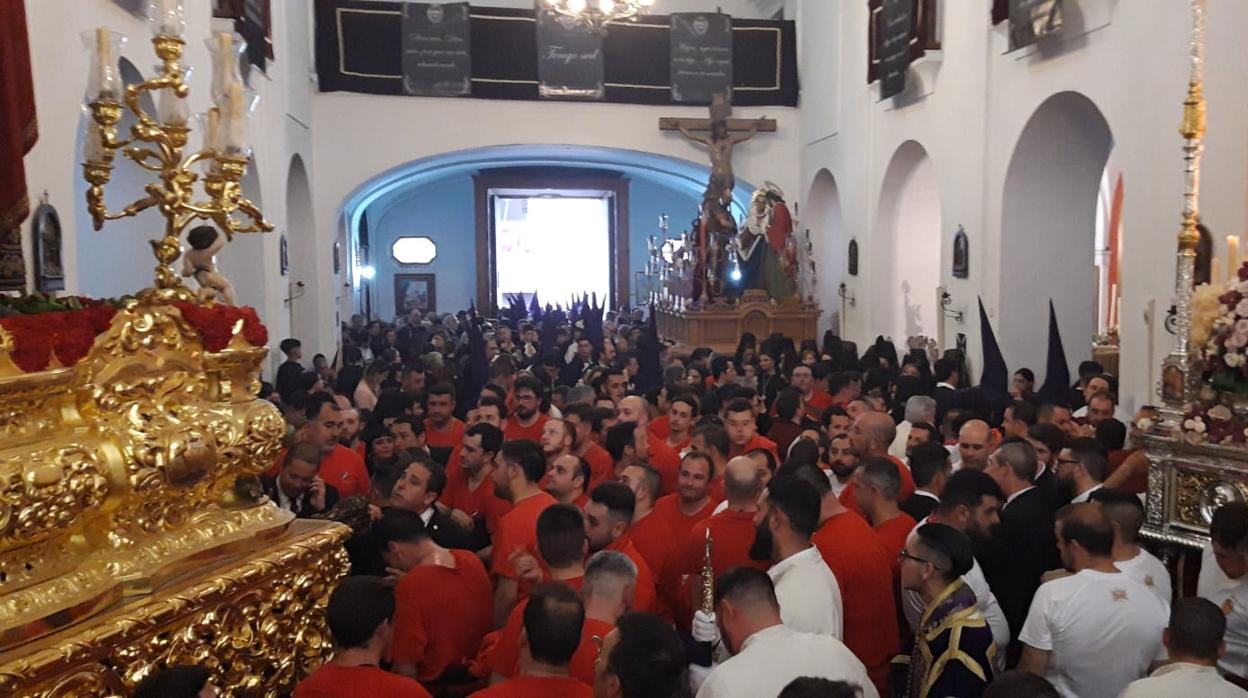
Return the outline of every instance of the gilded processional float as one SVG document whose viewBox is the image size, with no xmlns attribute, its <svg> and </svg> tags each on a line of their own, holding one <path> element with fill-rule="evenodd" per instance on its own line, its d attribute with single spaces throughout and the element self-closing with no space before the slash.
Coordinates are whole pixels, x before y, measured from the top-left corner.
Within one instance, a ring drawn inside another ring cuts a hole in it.
<svg viewBox="0 0 1248 698">
<path fill-rule="evenodd" d="M 323 610 L 330 590 L 349 568 L 342 544 L 350 529 L 337 523 L 299 520 L 266 501 L 256 477 L 276 459 L 286 427 L 276 407 L 256 397 L 269 337 L 254 309 L 230 306 L 230 284 L 217 271 L 211 255 L 232 235 L 273 229 L 239 189 L 250 158 L 246 135 L 250 97 L 239 75 L 241 46 L 226 33 L 209 41 L 214 57 L 211 109 L 202 116 L 202 147 L 189 152 L 188 90 L 182 65 L 184 21 L 179 0 L 152 1 L 152 43 L 162 65 L 157 78 L 124 88 L 116 66 L 123 37 L 102 28 L 83 37 L 93 56 L 86 102 L 94 121 L 88 129 L 83 169 L 88 184 L 87 208 L 96 226 L 152 208 L 163 216 L 164 231 L 151 245 L 157 261 L 154 286 L 122 301 L 29 297 L 5 303 L 0 323 L 0 696 L 123 696 L 155 669 L 177 663 L 208 667 L 226 695 L 276 695 L 287 691 L 331 652 Z M 119 150 L 132 165 L 154 173 L 144 197 L 116 213 L 107 210 L 102 196 Z M 119 135 L 116 128 L 125 110 L 138 119 L 128 135 Z M 151 94 L 156 113 L 144 111 L 139 98 Z M 197 280 L 197 293 L 183 284 L 183 276 Z"/>
<path fill-rule="evenodd" d="M 669 237 L 669 216 L 661 216 L 658 237 L 650 236 L 648 243 L 649 256 L 639 292 L 640 302 L 654 305 L 660 335 L 693 346 L 705 346 L 721 352 L 732 352 L 742 334 L 749 333 L 761 340 L 776 332 L 797 340 L 816 338 L 819 309 L 815 300 L 815 265 L 809 229 L 800 245 L 794 233 L 798 224 L 779 187 L 769 182 L 755 191 L 739 225 L 733 216 L 735 180 L 732 168 L 732 147 L 752 138 L 760 130 L 775 131 L 775 122 L 768 119 L 730 119 L 731 107 L 718 95 L 710 107 L 710 119 L 661 118 L 660 129 L 677 131 L 706 148 L 711 164 L 710 175 L 697 216 L 680 236 Z M 710 131 L 704 138 L 693 131 Z"/>
<path fill-rule="evenodd" d="M 1180 131 L 1184 140 L 1185 182 L 1183 217 L 1177 248 L 1175 303 L 1167 326 L 1175 335 L 1175 344 L 1162 365 L 1159 418 L 1145 429 L 1145 445 L 1149 458 L 1146 518 L 1142 534 L 1158 544 L 1166 558 L 1199 559 L 1199 550 L 1208 540 L 1213 511 L 1229 501 L 1248 501 L 1248 265 L 1231 249 L 1230 279 L 1194 286 L 1198 242 L 1200 169 L 1205 129 L 1205 101 L 1203 95 L 1205 0 L 1192 0 L 1192 33 L 1189 46 L 1190 75 Z"/>
</svg>

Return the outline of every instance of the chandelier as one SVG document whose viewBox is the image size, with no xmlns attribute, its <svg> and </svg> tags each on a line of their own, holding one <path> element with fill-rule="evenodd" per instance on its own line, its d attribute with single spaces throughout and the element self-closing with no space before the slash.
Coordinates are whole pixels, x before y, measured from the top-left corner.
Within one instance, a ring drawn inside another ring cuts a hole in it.
<svg viewBox="0 0 1248 698">
<path fill-rule="evenodd" d="M 551 12 L 560 17 L 565 17 L 584 26 L 594 33 L 605 34 L 607 24 L 635 19 L 640 12 L 653 6 L 656 0 L 537 0 L 538 6 Z"/>
</svg>

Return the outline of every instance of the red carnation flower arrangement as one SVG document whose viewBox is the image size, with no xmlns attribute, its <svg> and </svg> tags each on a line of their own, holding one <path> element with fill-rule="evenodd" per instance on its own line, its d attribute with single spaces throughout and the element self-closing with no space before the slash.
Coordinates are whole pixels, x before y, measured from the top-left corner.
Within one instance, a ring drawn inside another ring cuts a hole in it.
<svg viewBox="0 0 1248 698">
<path fill-rule="evenodd" d="M 102 300 L 78 297 L 56 298 L 39 294 L 0 299 L 0 314 L 10 313 L 0 318 L 0 325 L 13 339 L 14 346 L 10 356 L 14 364 L 27 373 L 48 369 L 53 354 L 62 366 L 73 366 L 89 352 L 97 336 L 106 330 L 124 299 Z M 268 342 L 267 330 L 253 308 L 217 304 L 202 306 L 191 303 L 174 304 L 197 333 L 208 351 L 217 352 L 224 350 L 231 340 L 235 328 L 241 320 L 243 338 L 253 346 L 265 346 Z"/>
</svg>

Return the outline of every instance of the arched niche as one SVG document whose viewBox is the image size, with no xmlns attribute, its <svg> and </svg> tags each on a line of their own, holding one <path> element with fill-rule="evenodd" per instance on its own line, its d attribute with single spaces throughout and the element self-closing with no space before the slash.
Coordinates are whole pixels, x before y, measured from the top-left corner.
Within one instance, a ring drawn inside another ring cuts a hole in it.
<svg viewBox="0 0 1248 698">
<path fill-rule="evenodd" d="M 1097 329 L 1098 277 L 1095 270 L 1097 226 L 1103 224 L 1098 216 L 1104 173 L 1114 142 L 1109 124 L 1093 102 L 1080 93 L 1068 91 L 1052 95 L 1041 103 L 1026 123 L 1011 157 L 1004 182 L 1001 235 L 1001 280 L 999 334 L 1004 355 L 1012 368 L 1031 367 L 1041 381 L 1045 370 L 1048 300 L 1053 301 L 1069 366 L 1090 356 L 1090 342 Z"/>
<path fill-rule="evenodd" d="M 74 242 L 77 259 L 77 289 L 83 295 L 97 297 L 116 297 L 133 293 L 153 285 L 156 262 L 149 241 L 163 237 L 165 221 L 156 208 L 150 208 L 134 217 L 106 222 L 100 231 L 93 230 L 90 216 L 86 215 L 85 204 L 81 203 L 83 215 L 75 216 Z M 106 206 L 110 212 L 115 212 L 145 196 L 144 186 L 157 178 L 156 174 L 142 169 L 118 151 L 114 159 L 111 179 L 104 189 Z M 68 164 L 73 174 L 78 202 L 84 202 L 87 186 L 81 172 L 82 148 L 91 118 L 85 110 L 79 120 L 74 161 Z M 119 62 L 120 75 L 127 86 L 142 83 L 145 79 L 135 65 L 122 57 Z M 116 129 L 119 138 L 129 138 L 131 129 L 138 119 L 125 109 Z M 149 115 L 156 112 L 149 92 L 140 95 L 140 105 Z"/>
<path fill-rule="evenodd" d="M 837 182 L 829 170 L 821 169 L 815 176 L 803 206 L 803 219 L 810 232 L 816 266 L 816 283 L 813 292 L 827 311 L 821 317 L 821 323 L 839 333 L 840 329 L 836 321 L 841 312 L 841 302 L 837 292 L 839 285 L 848 278 L 848 237 L 845 233 L 841 199 Z M 809 294 L 811 290 L 806 288 L 805 293 Z"/>
<path fill-rule="evenodd" d="M 935 291 L 941 284 L 941 242 L 942 216 L 938 185 L 932 161 L 923 146 L 912 140 L 900 144 L 887 167 L 880 193 L 875 242 L 867 265 L 876 279 L 872 285 L 875 290 L 871 303 L 873 318 L 872 329 L 890 335 L 896 345 L 904 347 L 907 337 L 921 335 L 936 338 L 940 311 Z"/>
<path fill-rule="evenodd" d="M 252 306 L 263 314 L 265 307 L 265 273 L 276 273 L 276 269 L 266 269 L 265 262 L 263 233 L 248 233 L 234 236 L 217 257 L 218 268 L 233 283 L 235 294 L 235 304 L 241 306 Z M 257 205 L 260 209 L 264 210 L 257 162 L 253 158 L 241 183 L 242 195 Z M 251 221 L 243 214 L 236 214 L 236 218 L 246 223 Z M 197 285 L 189 282 L 193 288 Z"/>
<path fill-rule="evenodd" d="M 323 319 L 318 311 L 315 292 L 317 285 L 316 245 L 317 239 L 311 196 L 309 177 L 302 157 L 297 154 L 292 157 L 288 168 L 286 198 L 287 223 L 284 232 L 287 238 L 289 269 L 289 299 L 286 303 L 290 314 L 292 336 L 308 342 L 319 336 L 318 328 L 332 321 L 332 317 Z M 309 355 L 318 352 L 329 354 L 325 347 L 319 347 L 314 351 L 305 350 Z M 274 274 L 279 270 L 269 270 Z"/>
</svg>

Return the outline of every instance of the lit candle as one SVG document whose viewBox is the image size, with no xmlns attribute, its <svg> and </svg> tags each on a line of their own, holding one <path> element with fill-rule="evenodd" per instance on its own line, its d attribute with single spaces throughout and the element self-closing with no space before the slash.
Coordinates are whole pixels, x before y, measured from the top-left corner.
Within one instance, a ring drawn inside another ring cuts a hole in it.
<svg viewBox="0 0 1248 698">
<path fill-rule="evenodd" d="M 1234 280 L 1237 276 L 1240 263 L 1239 248 L 1239 237 L 1231 235 L 1227 237 L 1227 275 L 1228 279 Z"/>
<path fill-rule="evenodd" d="M 219 100 L 224 99 L 229 85 L 232 81 L 231 63 L 233 50 L 233 34 L 218 31 L 215 35 L 216 45 L 213 77 L 213 98 Z M 218 107 L 225 105 L 218 103 Z"/>
<path fill-rule="evenodd" d="M 207 110 L 205 125 L 204 148 L 217 150 L 220 146 L 219 139 L 220 117 L 220 110 L 216 107 L 212 107 Z"/>
<path fill-rule="evenodd" d="M 96 30 L 96 45 L 98 65 L 98 73 L 100 89 L 100 98 L 113 98 L 111 74 L 114 59 L 112 53 L 112 44 L 108 29 L 99 26 Z"/>
</svg>

